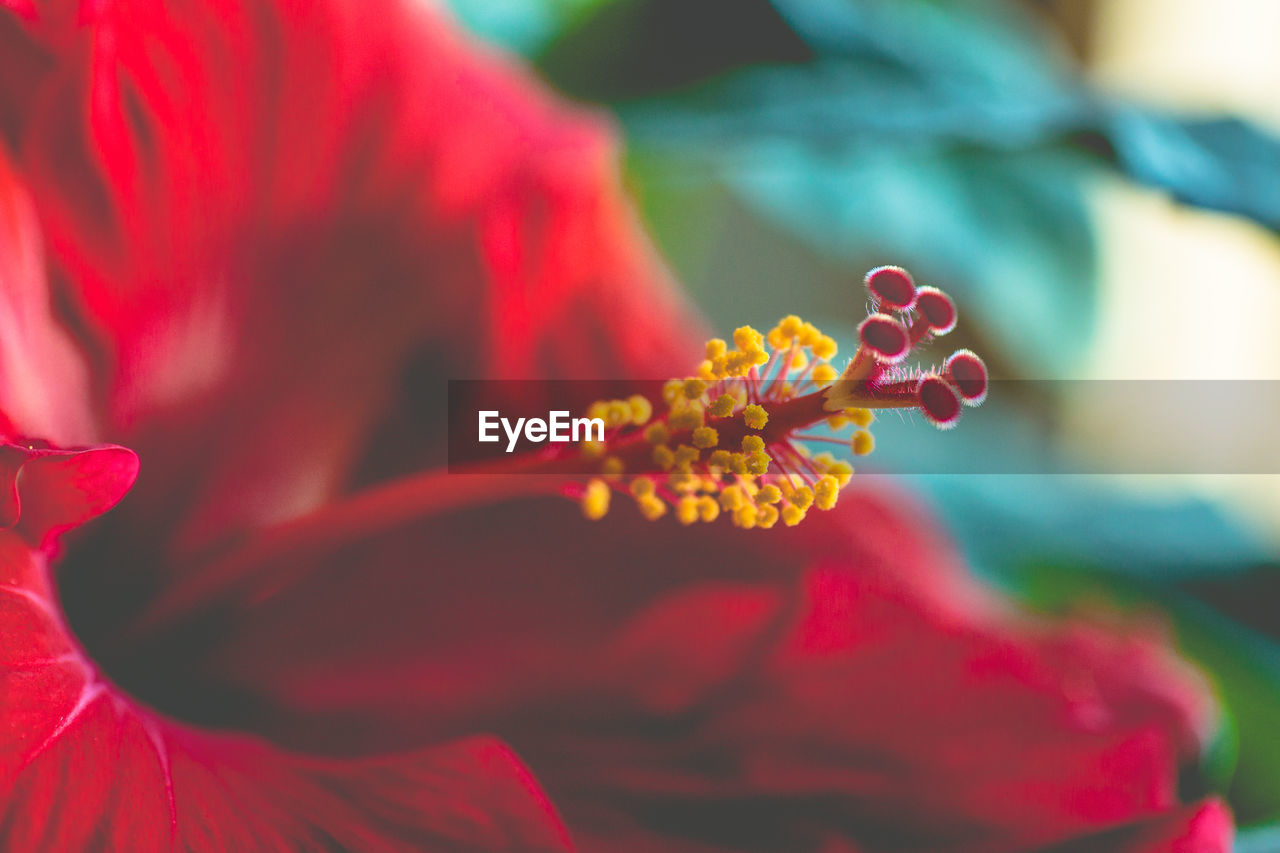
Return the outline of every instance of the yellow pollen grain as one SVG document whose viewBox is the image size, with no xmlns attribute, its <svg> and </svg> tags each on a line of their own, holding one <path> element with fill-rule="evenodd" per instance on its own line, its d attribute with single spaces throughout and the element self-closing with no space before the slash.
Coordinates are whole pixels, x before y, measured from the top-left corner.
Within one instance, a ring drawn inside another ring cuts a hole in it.
<svg viewBox="0 0 1280 853">
<path fill-rule="evenodd" d="M 719 505 L 725 510 L 731 512 L 736 511 L 746 503 L 743 493 L 740 487 L 735 485 L 726 487 L 719 495 Z"/>
<path fill-rule="evenodd" d="M 706 411 L 714 417 L 726 417 L 732 414 L 737 401 L 734 395 L 727 393 L 722 394 L 708 406 Z"/>
<path fill-rule="evenodd" d="M 712 338 L 707 341 L 705 349 L 706 358 L 712 360 L 725 356 L 728 350 L 726 340 L 719 338 Z"/>
<path fill-rule="evenodd" d="M 733 512 L 733 520 L 736 525 L 744 529 L 753 529 L 756 525 L 758 514 L 758 509 L 753 505 L 749 504 L 745 504 Z"/>
<path fill-rule="evenodd" d="M 730 467 L 732 457 L 730 451 L 723 449 L 719 449 L 712 452 L 709 456 L 707 462 L 709 466 L 722 469 L 726 469 Z"/>
<path fill-rule="evenodd" d="M 808 485 L 796 487 L 793 495 L 789 498 L 793 504 L 802 510 L 807 510 L 814 502 L 814 492 Z"/>
<path fill-rule="evenodd" d="M 698 498 L 691 496 L 684 496 L 676 503 L 675 516 L 679 523 L 686 526 L 696 523 L 699 519 Z"/>
<path fill-rule="evenodd" d="M 814 367 L 811 373 L 811 377 L 814 382 L 819 385 L 826 385 L 832 383 L 838 378 L 839 374 L 837 370 L 830 364 L 820 364 Z"/>
<path fill-rule="evenodd" d="M 721 508 L 719 504 L 715 498 L 710 496 L 703 496 L 699 498 L 697 503 L 699 516 L 703 522 L 712 522 L 719 516 Z"/>
<path fill-rule="evenodd" d="M 772 505 L 762 505 L 757 507 L 757 512 L 756 525 L 762 529 L 770 529 L 775 525 L 779 518 L 780 513 L 777 507 Z"/>
<path fill-rule="evenodd" d="M 641 426 L 647 423 L 651 418 L 653 414 L 653 407 L 651 401 L 642 395 L 637 394 L 628 398 L 627 402 L 630 410 L 631 422 L 637 426 Z"/>
<path fill-rule="evenodd" d="M 758 404 L 750 404 L 743 408 L 743 416 L 744 422 L 748 428 L 755 430 L 760 430 L 764 428 L 768 420 L 768 413 L 763 407 Z"/>
<path fill-rule="evenodd" d="M 656 422 L 649 425 L 644 432 L 644 437 L 647 442 L 652 445 L 658 445 L 666 443 L 670 436 L 667 426 L 661 422 Z"/>
<path fill-rule="evenodd" d="M 758 435 L 745 435 L 742 440 L 741 445 L 743 452 L 750 453 L 764 450 L 765 444 L 763 438 Z"/>
<path fill-rule="evenodd" d="M 814 505 L 820 510 L 831 510 L 835 505 L 838 497 L 839 485 L 835 477 L 830 475 L 823 475 L 814 485 Z"/>
<path fill-rule="evenodd" d="M 782 509 L 781 514 L 782 519 L 785 525 L 789 527 L 793 527 L 799 524 L 804 518 L 806 514 L 805 510 L 793 504 L 789 504 Z"/>
<path fill-rule="evenodd" d="M 653 494 L 649 494 L 637 498 L 636 502 L 639 509 L 642 514 L 647 520 L 654 521 L 663 516 L 667 510 L 667 504 Z"/>
<path fill-rule="evenodd" d="M 747 464 L 746 455 L 739 453 L 731 454 L 729 469 L 731 473 L 738 475 L 743 475 L 747 474 Z"/>
<path fill-rule="evenodd" d="M 705 393 L 707 385 L 705 381 L 695 378 L 685 379 L 682 390 L 685 397 L 690 400 L 697 400 Z"/>
<path fill-rule="evenodd" d="M 654 448 L 652 455 L 653 460 L 662 470 L 666 471 L 671 469 L 675 463 L 675 454 L 667 445 L 659 445 Z"/>
<path fill-rule="evenodd" d="M 601 466 L 601 470 L 602 474 L 606 480 L 616 480 L 625 472 L 625 465 L 619 457 L 615 456 L 610 456 L 605 458 Z"/>
<path fill-rule="evenodd" d="M 763 451 L 755 451 L 746 455 L 746 465 L 748 473 L 755 475 L 762 475 L 767 473 L 769 467 L 770 459 L 769 455 Z"/>
<path fill-rule="evenodd" d="M 703 449 L 707 449 L 715 447 L 719 441 L 719 436 L 717 430 L 711 427 L 702 426 L 694 430 L 692 434 L 692 442 L 695 447 Z"/>
<path fill-rule="evenodd" d="M 697 375 L 699 379 L 709 382 L 719 378 L 712 361 L 708 359 L 700 362 L 697 371 Z"/>
<path fill-rule="evenodd" d="M 656 486 L 650 477 L 641 477 L 634 480 L 630 485 L 629 489 L 632 496 L 638 498 L 647 495 L 654 494 Z"/>
<path fill-rule="evenodd" d="M 683 394 L 684 380 L 674 379 L 664 383 L 662 390 L 662 397 L 665 403 L 669 406 L 674 404 L 675 400 L 680 398 Z"/>
<path fill-rule="evenodd" d="M 849 408 L 844 410 L 844 414 L 859 428 L 867 428 L 874 420 L 874 414 L 871 410 L 864 408 Z"/>
<path fill-rule="evenodd" d="M 778 503 L 783 498 L 780 490 L 776 485 L 766 484 L 760 488 L 755 497 L 756 503 L 761 505 Z"/>
<path fill-rule="evenodd" d="M 677 470 L 684 471 L 688 471 L 693 462 L 697 461 L 700 457 L 700 450 L 689 445 L 681 444 L 676 448 L 674 456 L 674 463 Z"/>
<path fill-rule="evenodd" d="M 592 479 L 588 483 L 585 491 L 581 500 L 581 508 L 584 516 L 590 520 L 599 520 L 607 514 L 609 508 L 611 496 L 611 491 L 608 485 L 602 480 Z"/>
<path fill-rule="evenodd" d="M 678 410 L 673 410 L 668 417 L 669 428 L 677 430 L 692 430 L 704 425 L 705 419 L 702 407 L 691 400 L 683 407 Z"/>
<path fill-rule="evenodd" d="M 752 353 L 763 350 L 764 344 L 764 338 L 762 334 L 751 326 L 742 326 L 735 330 L 733 336 L 734 343 L 742 353 Z"/>
<path fill-rule="evenodd" d="M 823 336 L 819 329 L 811 323 L 805 322 L 801 327 L 797 334 L 797 340 L 803 346 L 811 347 L 817 344 Z"/>
<path fill-rule="evenodd" d="M 790 369 L 801 370 L 805 368 L 809 363 L 809 359 L 803 351 L 797 350 L 792 356 L 790 360 Z"/>
<path fill-rule="evenodd" d="M 830 428 L 834 430 L 839 430 L 848 425 L 849 419 L 845 416 L 841 414 L 837 414 L 827 418 L 827 423 Z"/>
<path fill-rule="evenodd" d="M 836 461 L 828 467 L 826 473 L 830 474 L 836 478 L 838 485 L 842 488 L 847 485 L 853 476 L 854 470 L 847 462 L 841 461 Z"/>
<path fill-rule="evenodd" d="M 626 401 L 618 400 L 609 401 L 605 420 L 607 426 L 612 428 L 624 425 L 630 422 L 632 418 L 632 413 L 630 405 Z"/>
<path fill-rule="evenodd" d="M 859 430 L 853 434 L 851 441 L 851 449 L 854 454 L 860 456 L 864 456 L 870 454 L 874 449 L 874 438 L 872 434 L 865 430 Z"/>
<path fill-rule="evenodd" d="M 834 339 L 826 335 L 822 335 L 812 344 L 811 351 L 816 358 L 824 360 L 829 360 L 835 357 L 838 352 L 838 345 Z"/>
</svg>

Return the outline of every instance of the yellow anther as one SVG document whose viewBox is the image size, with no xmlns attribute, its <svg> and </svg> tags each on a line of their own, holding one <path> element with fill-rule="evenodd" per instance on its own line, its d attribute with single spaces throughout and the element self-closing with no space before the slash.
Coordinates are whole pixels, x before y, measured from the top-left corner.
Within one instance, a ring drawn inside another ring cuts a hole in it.
<svg viewBox="0 0 1280 853">
<path fill-rule="evenodd" d="M 696 523 L 699 519 L 699 503 L 698 498 L 691 496 L 684 496 L 676 503 L 675 516 L 681 525 L 690 525 Z"/>
<path fill-rule="evenodd" d="M 665 382 L 662 389 L 662 397 L 665 403 L 670 406 L 683 395 L 684 380 L 675 379 Z"/>
<path fill-rule="evenodd" d="M 797 334 L 797 340 L 803 346 L 813 347 L 823 336 L 819 329 L 810 323 L 806 322 L 801 327 Z"/>
<path fill-rule="evenodd" d="M 871 410 L 864 408 L 846 408 L 843 413 L 858 427 L 863 428 L 868 427 L 874 420 L 874 414 Z"/>
<path fill-rule="evenodd" d="M 827 473 L 835 477 L 839 486 L 842 488 L 848 484 L 854 472 L 852 466 L 843 461 L 836 461 L 827 468 Z"/>
<path fill-rule="evenodd" d="M 824 360 L 829 360 L 835 357 L 838 351 L 838 345 L 834 339 L 826 335 L 822 335 L 811 345 L 811 351 L 816 358 Z"/>
<path fill-rule="evenodd" d="M 620 400 L 614 400 L 608 402 L 607 412 L 605 420 L 607 426 L 612 428 L 624 425 L 632 421 L 632 411 L 628 402 Z"/>
<path fill-rule="evenodd" d="M 806 514 L 805 510 L 793 504 L 789 504 L 782 509 L 781 516 L 783 521 L 786 526 L 793 527 L 799 524 L 804 518 Z"/>
<path fill-rule="evenodd" d="M 744 376 L 748 373 L 754 362 L 749 354 L 735 351 L 728 354 L 725 358 L 725 375 L 732 377 L 739 377 Z"/>
<path fill-rule="evenodd" d="M 700 477 L 689 472 L 676 470 L 669 475 L 668 484 L 672 490 L 678 493 L 688 493 L 696 491 L 701 482 Z"/>
<path fill-rule="evenodd" d="M 707 449 L 715 447 L 719 441 L 719 436 L 717 430 L 711 427 L 704 426 L 695 429 L 692 434 L 692 442 L 695 447 L 703 449 Z"/>
<path fill-rule="evenodd" d="M 607 420 L 608 410 L 608 401 L 599 400 L 592 403 L 587 409 L 587 417 L 593 419 Z"/>
<path fill-rule="evenodd" d="M 719 496 L 719 504 L 725 511 L 734 512 L 741 508 L 746 502 L 744 494 L 739 486 L 733 485 L 722 490 Z"/>
<path fill-rule="evenodd" d="M 742 326 L 735 330 L 733 337 L 734 343 L 742 353 L 754 353 L 764 350 L 764 338 L 762 334 L 751 326 Z"/>
<path fill-rule="evenodd" d="M 725 393 L 720 396 L 708 406 L 706 411 L 714 417 L 726 417 L 732 414 L 737 402 L 736 398 L 731 394 Z"/>
<path fill-rule="evenodd" d="M 643 516 L 650 521 L 656 520 L 664 515 L 667 510 L 667 504 L 660 499 L 656 495 L 650 494 L 637 498 L 636 503 Z"/>
<path fill-rule="evenodd" d="M 746 426 L 751 429 L 760 430 L 764 428 L 768 420 L 768 412 L 761 406 L 757 404 L 750 404 L 743 408 L 743 416 Z"/>
<path fill-rule="evenodd" d="M 835 477 L 831 475 L 823 475 L 814 485 L 814 505 L 821 510 L 831 510 L 835 505 L 838 497 L 839 485 Z"/>
<path fill-rule="evenodd" d="M 869 454 L 874 450 L 874 438 L 872 434 L 865 430 L 859 430 L 853 434 L 851 441 L 851 447 L 852 451 L 855 455 L 862 456 Z"/>
<path fill-rule="evenodd" d="M 616 480 L 625 472 L 625 465 L 620 457 L 614 456 L 610 456 L 605 458 L 601 466 L 601 470 L 602 474 L 606 480 Z"/>
<path fill-rule="evenodd" d="M 763 438 L 758 435 L 745 435 L 742 440 L 741 445 L 743 452 L 750 453 L 764 450 L 765 444 Z"/>
<path fill-rule="evenodd" d="M 813 490 L 808 486 L 798 486 L 789 498 L 793 504 L 802 510 L 806 510 L 813 505 L 815 498 Z"/>
<path fill-rule="evenodd" d="M 740 452 L 731 454 L 729 469 L 731 473 L 738 475 L 743 475 L 747 474 L 747 463 L 746 456 Z"/>
<path fill-rule="evenodd" d="M 652 445 L 658 445 L 666 443 L 670 436 L 669 430 L 665 424 L 661 422 L 654 422 L 647 427 L 644 432 L 644 437 L 647 442 Z"/>
<path fill-rule="evenodd" d="M 770 459 L 769 455 L 763 451 L 757 451 L 746 454 L 746 466 L 748 473 L 755 475 L 762 475 L 767 473 L 769 467 Z"/>
<path fill-rule="evenodd" d="M 826 385 L 834 382 L 839 376 L 838 372 L 831 364 L 820 364 L 815 366 L 811 374 L 812 380 L 819 385 Z"/>
<path fill-rule="evenodd" d="M 680 471 L 688 471 L 693 462 L 697 461 L 700 457 L 700 452 L 697 448 L 684 444 L 680 444 L 676 449 L 674 455 L 674 464 L 676 469 Z"/>
<path fill-rule="evenodd" d="M 653 480 L 649 477 L 639 477 L 630 484 L 629 490 L 632 496 L 637 498 L 646 495 L 654 494 L 656 488 Z"/>
<path fill-rule="evenodd" d="M 702 426 L 705 421 L 704 412 L 700 404 L 689 400 L 686 405 L 678 410 L 673 410 L 668 417 L 668 424 L 671 429 L 678 430 L 692 430 Z"/>
<path fill-rule="evenodd" d="M 756 525 L 763 529 L 767 529 L 771 528 L 775 525 L 779 518 L 780 513 L 776 506 L 766 504 L 757 507 Z"/>
<path fill-rule="evenodd" d="M 588 441 L 583 441 L 581 445 L 581 453 L 584 458 L 589 459 L 596 459 L 602 457 L 605 452 L 605 444 L 600 441 L 590 440 Z"/>
<path fill-rule="evenodd" d="M 685 379 L 681 393 L 689 400 L 697 400 L 705 393 L 707 386 L 705 381 L 695 378 Z"/>
<path fill-rule="evenodd" d="M 768 337 L 770 345 L 777 349 L 781 349 L 790 345 L 794 337 L 799 331 L 803 324 L 802 320 L 797 315 L 788 315 L 780 320 L 777 326 L 770 330 Z"/>
<path fill-rule="evenodd" d="M 699 516 L 703 522 L 711 522 L 715 520 L 720 513 L 720 505 L 714 497 L 708 496 L 701 496 L 697 501 Z"/>
<path fill-rule="evenodd" d="M 599 520 L 607 514 L 609 508 L 611 496 L 611 491 L 608 485 L 602 480 L 592 479 L 588 483 L 585 491 L 581 500 L 581 508 L 584 516 L 590 520 Z"/>
<path fill-rule="evenodd" d="M 800 350 L 796 350 L 790 360 L 790 368 L 796 370 L 800 370 L 808 366 L 809 360 L 805 353 Z"/>
<path fill-rule="evenodd" d="M 712 452 L 708 458 L 707 463 L 710 466 L 723 469 L 728 469 L 731 464 L 731 454 L 728 450 L 722 449 L 717 449 Z"/>
<path fill-rule="evenodd" d="M 827 423 L 830 428 L 834 430 L 839 430 L 848 425 L 849 420 L 844 414 L 838 414 L 827 417 Z"/>
<path fill-rule="evenodd" d="M 708 382 L 714 381 L 719 378 L 714 365 L 710 359 L 700 362 L 697 371 L 698 378 Z"/>
<path fill-rule="evenodd" d="M 671 469 L 675 463 L 675 455 L 671 448 L 665 445 L 659 445 L 654 448 L 652 455 L 653 460 L 662 470 L 666 471 Z"/>
<path fill-rule="evenodd" d="M 634 425 L 641 426 L 647 423 L 651 418 L 653 414 L 653 407 L 651 401 L 642 395 L 637 394 L 628 398 L 627 402 L 630 409 L 631 421 Z"/>
<path fill-rule="evenodd" d="M 759 489 L 755 496 L 756 503 L 761 505 L 778 503 L 782 498 L 782 494 L 780 490 L 776 485 L 766 484 Z"/>
<path fill-rule="evenodd" d="M 712 360 L 725 356 L 727 353 L 727 342 L 723 339 L 717 338 L 713 338 L 707 341 L 705 349 L 706 358 Z"/>
<path fill-rule="evenodd" d="M 750 529 L 756 526 L 758 515 L 758 510 L 753 504 L 744 504 L 733 512 L 733 520 L 736 525 L 745 529 Z"/>
</svg>

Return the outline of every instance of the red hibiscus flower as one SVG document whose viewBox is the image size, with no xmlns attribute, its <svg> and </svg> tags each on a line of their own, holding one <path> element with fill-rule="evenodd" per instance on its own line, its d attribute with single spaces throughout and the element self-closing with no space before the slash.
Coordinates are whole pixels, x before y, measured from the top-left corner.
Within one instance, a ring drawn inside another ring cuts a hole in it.
<svg viewBox="0 0 1280 853">
<path fill-rule="evenodd" d="M 1025 622 L 973 586 L 918 510 L 880 487 L 852 490 L 835 510 L 799 527 L 762 534 L 724 526 L 688 528 L 619 511 L 592 525 L 566 500 L 518 496 L 500 479 L 443 476 L 445 377 L 646 377 L 683 374 L 697 355 L 694 330 L 621 202 L 608 134 L 409 2 L 10 2 L 0 18 L 0 118 L 8 153 L 0 163 L 0 526 L 0 837 L 4 850 L 421 850 L 778 851 L 1227 850 L 1231 820 L 1221 804 L 1180 805 L 1175 779 L 1210 734 L 1215 713 L 1201 682 L 1151 633 Z"/>
</svg>

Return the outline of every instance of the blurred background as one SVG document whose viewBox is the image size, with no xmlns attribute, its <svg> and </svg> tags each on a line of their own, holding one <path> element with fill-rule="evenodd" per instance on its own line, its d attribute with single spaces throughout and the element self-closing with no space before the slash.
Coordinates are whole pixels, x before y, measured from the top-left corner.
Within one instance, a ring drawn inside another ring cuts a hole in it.
<svg viewBox="0 0 1280 853">
<path fill-rule="evenodd" d="M 857 283 L 868 267 L 893 262 L 956 296 L 963 320 L 937 357 L 968 345 L 983 355 L 999 381 L 987 403 L 952 432 L 940 435 L 917 419 L 882 418 L 870 469 L 891 473 L 933 506 L 979 574 L 1037 610 L 1162 613 L 1183 652 L 1208 672 L 1226 708 L 1227 726 L 1188 788 L 1224 792 L 1242 825 L 1240 851 L 1280 850 L 1280 449 L 1275 388 L 1280 382 L 1280 50 L 1280 2 L 1254 0 L 447 0 L 457 16 L 476 34 L 529 62 L 560 93 L 614 113 L 626 140 L 626 179 L 655 242 L 718 333 L 797 312 L 848 344 L 866 305 Z M 1125 390 L 1156 385 L 1174 396 L 1175 431 L 1163 435 Z M 1197 454 L 1206 446 L 1233 450 L 1235 462 L 1219 470 Z M 992 474 L 944 473 L 953 459 L 982 459 Z M 1235 403 L 1216 403 L 1210 389 L 1230 381 Z"/>
</svg>

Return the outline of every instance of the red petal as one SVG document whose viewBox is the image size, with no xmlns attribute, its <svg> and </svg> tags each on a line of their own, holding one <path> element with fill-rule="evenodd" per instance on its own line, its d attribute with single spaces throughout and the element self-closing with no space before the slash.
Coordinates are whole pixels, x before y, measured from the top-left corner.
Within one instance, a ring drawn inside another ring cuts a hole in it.
<svg viewBox="0 0 1280 853">
<path fill-rule="evenodd" d="M 482 738 L 376 759 L 344 760 L 308 758 L 247 739 L 216 737 L 182 728 L 134 706 L 100 678 L 68 639 L 52 603 L 42 558 L 11 534 L 0 534 L 0 694 L 5 725 L 0 731 L 0 847 L 6 850 L 128 850 L 141 852 L 184 849 L 284 851 L 333 847 L 365 851 L 569 851 L 571 844 L 550 803 L 512 753 L 495 740 Z"/>
<path fill-rule="evenodd" d="M 110 510 L 131 488 L 138 474 L 138 458 L 130 449 L 114 446 L 104 446 L 79 450 L 54 450 L 0 442 L 0 529 L 16 528 L 31 543 L 40 546 L 59 534 Z"/>
<path fill-rule="evenodd" d="M 364 0 L 282 4 L 252 0 L 199 5 L 145 0 L 94 4 L 95 21 L 56 38 L 61 57 L 24 121 L 21 150 L 54 257 L 111 373 L 111 439 L 139 450 L 150 472 L 131 504 L 138 531 L 179 530 L 190 549 L 244 526 L 274 521 L 307 511 L 340 489 L 366 456 L 374 431 L 402 469 L 438 457 L 443 440 L 440 379 L 451 376 L 665 376 L 695 355 L 682 307 L 622 198 L 611 135 L 598 120 L 558 104 L 522 75 L 460 38 L 420 2 L 385 2 L 371 15 Z"/>
<path fill-rule="evenodd" d="M 64 445 L 91 443 L 94 429 L 87 404 L 89 397 L 86 369 L 72 342 L 50 310 L 53 300 L 47 288 L 38 228 L 29 198 L 14 175 L 3 145 L 0 145 L 0 411 L 0 434 L 39 436 Z"/>
<path fill-rule="evenodd" d="M 1222 802 L 1210 799 L 1198 804 L 1186 806 L 1151 819 L 1040 850 L 1036 853 L 1174 853 L 1229 853 L 1232 849 L 1234 830 L 1231 813 Z"/>
<path fill-rule="evenodd" d="M 1005 850 L 1053 841 L 1174 808 L 1177 763 L 1193 755 L 1214 721 L 1202 684 L 1157 642 L 1081 626 L 1051 631 L 1001 612 L 955 573 L 921 528 L 856 490 L 844 496 L 830 523 L 814 519 L 801 536 L 778 530 L 763 538 L 639 522 L 623 507 L 595 526 L 583 524 L 572 504 L 510 501 L 408 522 L 413 513 L 334 511 L 257 552 L 262 561 L 238 563 L 234 585 L 204 600 L 209 612 L 185 621 L 185 629 L 219 637 L 210 648 L 180 632 L 150 642 L 183 649 L 182 660 L 271 710 L 222 720 L 263 729 L 292 743 L 351 749 L 446 736 L 477 725 L 500 732 L 528 756 L 576 825 L 611 851 L 628 841 L 606 830 L 639 822 L 672 836 L 724 833 L 729 826 L 790 840 L 819 826 L 875 847 L 881 837 L 920 850 L 966 839 L 954 849 Z M 788 803 L 813 803 L 800 826 Z"/>
</svg>

